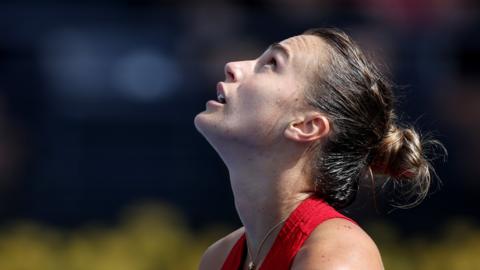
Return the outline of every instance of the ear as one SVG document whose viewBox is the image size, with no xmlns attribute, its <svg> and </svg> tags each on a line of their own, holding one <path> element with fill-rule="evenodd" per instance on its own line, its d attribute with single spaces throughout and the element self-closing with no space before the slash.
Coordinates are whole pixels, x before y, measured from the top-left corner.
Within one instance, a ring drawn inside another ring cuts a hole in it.
<svg viewBox="0 0 480 270">
<path fill-rule="evenodd" d="M 288 138 L 295 141 L 302 142 L 311 142 L 319 139 L 326 136 L 330 131 L 330 125 L 327 117 L 317 112 L 313 112 L 305 115 L 302 115 L 300 119 L 297 118 L 295 121 L 291 122 L 285 130 L 284 135 Z"/>
</svg>

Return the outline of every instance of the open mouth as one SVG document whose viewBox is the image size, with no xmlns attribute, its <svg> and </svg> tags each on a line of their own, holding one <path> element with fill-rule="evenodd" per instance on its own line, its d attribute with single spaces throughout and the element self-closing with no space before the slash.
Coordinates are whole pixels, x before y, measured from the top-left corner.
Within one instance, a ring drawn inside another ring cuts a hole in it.
<svg viewBox="0 0 480 270">
<path fill-rule="evenodd" d="M 222 82 L 218 82 L 220 83 L 217 83 L 217 100 L 219 103 L 226 104 L 226 98 L 225 91 L 223 87 Z"/>
<path fill-rule="evenodd" d="M 224 96 L 223 97 L 223 93 L 222 95 L 221 93 L 217 95 L 217 100 L 219 103 L 226 104 L 226 100 Z"/>
</svg>

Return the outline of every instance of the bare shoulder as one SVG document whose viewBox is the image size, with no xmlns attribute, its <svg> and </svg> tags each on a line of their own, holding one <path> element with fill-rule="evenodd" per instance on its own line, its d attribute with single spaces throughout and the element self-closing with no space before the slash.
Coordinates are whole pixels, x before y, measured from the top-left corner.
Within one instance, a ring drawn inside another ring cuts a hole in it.
<svg viewBox="0 0 480 270">
<path fill-rule="evenodd" d="M 297 270 L 319 270 L 328 269 L 332 270 L 339 269 L 363 269 L 380 270 L 384 269 L 380 253 L 375 243 L 365 231 L 357 225 L 343 218 L 334 218 L 326 221 L 319 225 L 311 234 L 297 254 L 293 263 L 292 269 Z"/>
<path fill-rule="evenodd" d="M 238 240 L 244 233 L 244 228 L 242 227 L 222 238 L 211 245 L 207 249 L 203 255 L 199 266 L 199 270 L 212 270 L 221 269 L 222 266 L 226 258 L 233 247 Z"/>
</svg>

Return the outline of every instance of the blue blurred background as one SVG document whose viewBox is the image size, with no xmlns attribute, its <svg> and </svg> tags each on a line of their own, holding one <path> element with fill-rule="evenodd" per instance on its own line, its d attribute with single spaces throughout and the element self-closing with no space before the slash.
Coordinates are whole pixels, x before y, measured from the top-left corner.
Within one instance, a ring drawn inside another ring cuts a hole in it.
<svg viewBox="0 0 480 270">
<path fill-rule="evenodd" d="M 449 152 L 447 163 L 435 162 L 437 172 L 443 182 L 441 188 L 415 209 L 390 211 L 379 195 L 380 208 L 375 209 L 368 187 L 364 189 L 357 202 L 345 211 L 367 228 L 382 249 L 392 269 L 428 269 L 410 256 L 401 257 L 409 266 L 395 266 L 403 251 L 388 249 L 393 233 L 407 240 L 418 236 L 424 241 L 419 250 L 435 247 L 440 236 L 453 232 L 452 239 L 461 236 L 478 239 L 472 245 L 480 252 L 479 206 L 480 178 L 480 71 L 479 3 L 472 0 L 365 0 L 317 1 L 313 0 L 209 1 L 100 1 L 91 2 L 43 1 L 13 1 L 0 3 L 0 223 L 3 235 L 12 237 L 11 243 L 0 243 L 0 258 L 11 251 L 8 246 L 27 235 L 43 248 L 50 247 L 56 252 L 66 246 L 74 247 L 74 234 L 92 227 L 102 231 L 88 239 L 98 239 L 145 215 L 152 233 L 160 227 L 151 223 L 177 220 L 184 225 L 167 227 L 188 232 L 191 238 L 180 243 L 202 242 L 188 266 L 156 264 L 150 268 L 132 264 L 137 269 L 192 269 L 206 244 L 223 233 L 240 225 L 235 211 L 226 168 L 218 156 L 193 125 L 194 116 L 205 109 L 205 102 L 216 97 L 215 82 L 224 79 L 223 66 L 227 61 L 257 58 L 269 43 L 296 35 L 311 27 L 334 26 L 345 30 L 380 61 L 387 64 L 396 83 L 402 86 L 398 108 L 402 119 L 415 125 L 423 133 L 430 132 L 445 145 Z M 52 267 L 53 257 L 44 254 L 45 262 L 19 268 L 14 264 L 0 269 L 42 269 L 39 265 L 50 265 L 48 269 L 66 269 L 118 269 L 119 265 L 73 266 L 73 259 Z M 47 231 L 57 236 L 46 240 L 39 237 Z M 474 269 L 468 264 L 444 269 Z M 449 244 L 466 246 L 462 237 Z M 26 239 L 21 249 L 33 244 Z M 153 261 L 159 260 L 153 248 Z M 474 256 L 457 260 L 472 261 Z"/>
</svg>

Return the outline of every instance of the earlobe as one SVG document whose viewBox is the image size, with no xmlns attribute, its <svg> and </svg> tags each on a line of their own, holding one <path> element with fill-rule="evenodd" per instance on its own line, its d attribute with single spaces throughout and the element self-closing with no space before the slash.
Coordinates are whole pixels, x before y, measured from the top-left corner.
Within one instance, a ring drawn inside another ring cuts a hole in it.
<svg viewBox="0 0 480 270">
<path fill-rule="evenodd" d="M 316 114 L 304 115 L 302 119 L 291 122 L 286 129 L 284 133 L 286 137 L 295 141 L 304 142 L 309 142 L 314 141 L 326 136 L 330 131 L 330 124 L 327 117 L 318 113 L 314 113 Z"/>
</svg>

